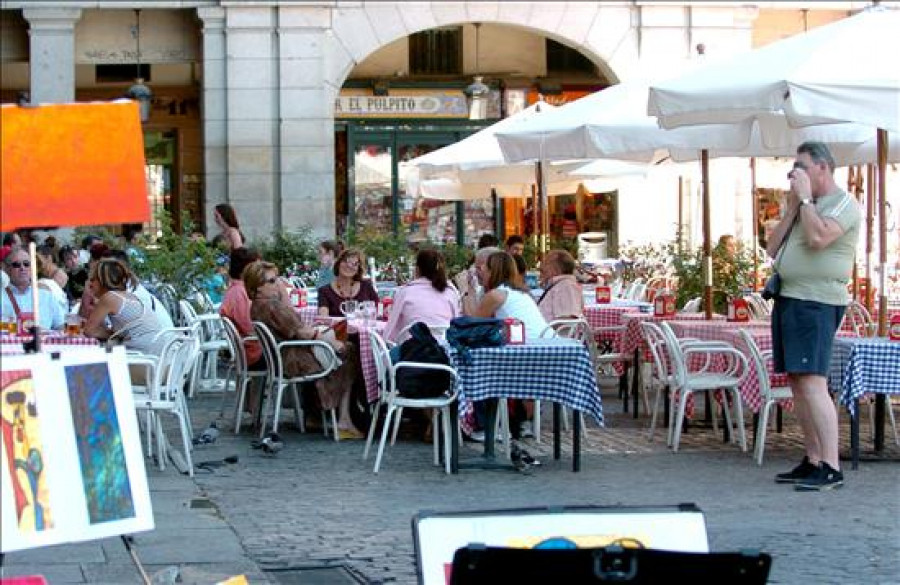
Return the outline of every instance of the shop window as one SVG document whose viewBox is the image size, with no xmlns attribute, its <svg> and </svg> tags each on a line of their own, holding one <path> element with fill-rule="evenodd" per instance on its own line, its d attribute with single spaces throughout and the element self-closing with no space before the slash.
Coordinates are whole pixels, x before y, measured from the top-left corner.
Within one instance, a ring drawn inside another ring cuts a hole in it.
<svg viewBox="0 0 900 585">
<path fill-rule="evenodd" d="M 546 63 L 548 75 L 557 74 L 583 73 L 592 75 L 596 75 L 596 67 L 593 62 L 578 51 L 551 39 L 546 39 Z"/>
<path fill-rule="evenodd" d="M 139 67 L 137 64 L 105 64 L 95 66 L 95 78 L 97 83 L 118 83 L 133 82 L 138 77 L 142 78 L 146 82 L 152 81 L 151 76 L 151 65 L 142 63 Z M 138 68 L 140 73 L 138 76 Z"/>
<path fill-rule="evenodd" d="M 411 75 L 458 75 L 462 73 L 462 27 L 448 27 L 431 29 L 410 35 L 409 40 L 409 69 Z"/>
</svg>

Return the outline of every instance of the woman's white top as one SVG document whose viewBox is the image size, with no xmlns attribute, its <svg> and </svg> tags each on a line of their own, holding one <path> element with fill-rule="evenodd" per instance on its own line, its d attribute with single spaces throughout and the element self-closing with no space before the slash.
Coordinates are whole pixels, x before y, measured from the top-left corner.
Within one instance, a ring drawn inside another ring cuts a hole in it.
<svg viewBox="0 0 900 585">
<path fill-rule="evenodd" d="M 514 318 L 523 322 L 526 334 L 526 342 L 537 339 L 546 327 L 547 323 L 534 300 L 530 295 L 501 284 L 497 289 L 506 292 L 506 298 L 502 305 L 495 310 L 495 317 L 499 319 Z"/>
<path fill-rule="evenodd" d="M 51 278 L 41 278 L 38 280 L 39 286 L 49 290 L 60 309 L 63 315 L 67 315 L 69 307 L 67 295 L 55 280 Z"/>
</svg>

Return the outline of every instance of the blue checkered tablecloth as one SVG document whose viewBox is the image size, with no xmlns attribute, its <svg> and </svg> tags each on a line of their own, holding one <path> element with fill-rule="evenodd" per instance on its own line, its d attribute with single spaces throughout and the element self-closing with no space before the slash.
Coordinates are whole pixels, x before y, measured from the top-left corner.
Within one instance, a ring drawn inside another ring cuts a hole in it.
<svg viewBox="0 0 900 585">
<path fill-rule="evenodd" d="M 854 400 L 870 393 L 893 394 L 900 394 L 900 342 L 892 341 L 885 338 L 869 338 L 835 337 L 829 376 L 829 386 L 832 390 L 840 392 L 840 401 L 854 416 Z"/>
<path fill-rule="evenodd" d="M 556 402 L 593 416 L 599 424 L 603 425 L 603 417 L 601 400 L 591 359 L 586 347 L 575 339 L 538 339 L 523 345 L 511 345 L 470 350 L 468 360 L 459 359 L 455 352 L 450 352 L 461 382 L 460 403 L 460 413 L 471 413 L 471 403 L 490 398 L 513 398 Z"/>
</svg>

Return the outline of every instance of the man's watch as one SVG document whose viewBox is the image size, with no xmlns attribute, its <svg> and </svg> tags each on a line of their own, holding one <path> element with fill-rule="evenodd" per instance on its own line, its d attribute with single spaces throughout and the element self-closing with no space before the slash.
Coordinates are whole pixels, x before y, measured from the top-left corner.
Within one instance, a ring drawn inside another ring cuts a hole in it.
<svg viewBox="0 0 900 585">
<path fill-rule="evenodd" d="M 809 205 L 813 203 L 813 200 L 810 198 L 804 198 L 800 200 L 800 204 L 801 206 L 805 205 Z"/>
</svg>

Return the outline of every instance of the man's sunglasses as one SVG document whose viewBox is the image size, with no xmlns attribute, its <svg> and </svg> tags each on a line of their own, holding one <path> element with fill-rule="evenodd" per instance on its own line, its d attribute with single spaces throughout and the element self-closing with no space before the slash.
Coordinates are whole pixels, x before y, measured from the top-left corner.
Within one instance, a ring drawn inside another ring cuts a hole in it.
<svg viewBox="0 0 900 585">
<path fill-rule="evenodd" d="M 10 263 L 10 266 L 14 268 L 29 268 L 31 265 L 30 261 L 26 261 L 18 262 L 20 261 L 15 261 Z"/>
</svg>

